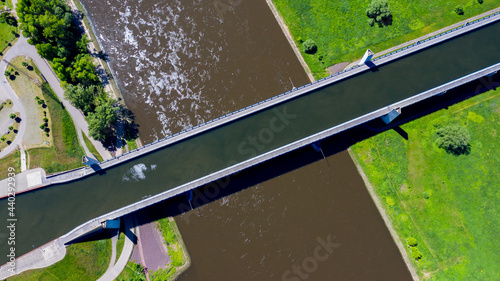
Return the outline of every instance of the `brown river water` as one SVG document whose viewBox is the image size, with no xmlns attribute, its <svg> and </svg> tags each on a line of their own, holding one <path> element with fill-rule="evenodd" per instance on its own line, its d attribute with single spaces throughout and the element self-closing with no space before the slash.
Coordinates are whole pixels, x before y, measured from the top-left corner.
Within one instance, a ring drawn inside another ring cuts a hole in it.
<svg viewBox="0 0 500 281">
<path fill-rule="evenodd" d="M 214 1 L 83 0 L 97 34 L 110 58 L 110 62 L 127 105 L 135 114 L 139 125 L 141 139 L 146 143 L 273 96 L 309 81 L 265 1 L 218 0 Z M 389 233 L 348 154 L 344 151 L 329 157 L 327 161 L 317 161 L 220 199 L 176 217 L 180 229 L 192 260 L 192 265 L 179 279 L 185 280 L 411 280 L 409 273 Z"/>
</svg>

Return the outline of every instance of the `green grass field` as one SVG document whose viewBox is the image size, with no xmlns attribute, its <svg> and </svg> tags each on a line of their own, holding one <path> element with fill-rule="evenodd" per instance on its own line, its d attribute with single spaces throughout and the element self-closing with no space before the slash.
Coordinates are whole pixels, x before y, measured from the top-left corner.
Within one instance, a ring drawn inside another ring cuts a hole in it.
<svg viewBox="0 0 500 281">
<path fill-rule="evenodd" d="M 390 0 L 389 4 L 392 11 L 393 21 L 391 26 L 381 28 L 377 26 L 371 27 L 367 21 L 366 10 L 370 2 L 369 0 L 343 0 L 339 1 L 317 0 L 272 0 L 285 21 L 305 60 L 316 78 L 320 78 L 326 76 L 325 68 L 337 63 L 352 61 L 362 56 L 368 47 L 375 52 L 381 51 L 440 29 L 460 21 L 493 9 L 499 6 L 498 1 L 486 0 L 481 5 L 475 0 L 424 0 L 420 1 L 404 0 Z M 311 38 L 317 43 L 318 51 L 315 55 L 304 54 L 301 42 Z M 460 4 L 464 9 L 464 15 L 460 16 L 455 13 L 454 8 Z"/>
<path fill-rule="evenodd" d="M 408 142 L 392 129 L 356 144 L 352 148 L 403 243 L 410 237 L 416 238 L 418 243 L 417 247 L 423 255 L 422 259 L 414 262 L 420 276 L 432 277 L 432 280 L 500 280 L 499 266 L 500 262 L 498 235 L 500 231 L 500 147 L 498 140 L 500 129 L 500 88 L 475 97 L 401 126 L 409 135 Z M 447 153 L 436 145 L 436 129 L 449 124 L 460 124 L 466 127 L 471 134 L 471 154 L 457 156 Z"/>
<path fill-rule="evenodd" d="M 42 280 L 47 281 L 57 281 L 61 280 L 70 281 L 97 280 L 108 268 L 111 257 L 111 243 L 110 239 L 106 239 L 75 244 L 68 246 L 66 256 L 59 262 L 47 268 L 27 271 L 6 280 L 38 281 Z"/>
<path fill-rule="evenodd" d="M 144 272 L 143 273 L 143 268 L 139 264 L 132 262 L 128 262 L 127 266 L 125 268 L 118 277 L 117 277 L 115 281 L 132 281 L 130 280 L 137 281 L 146 281 L 146 276 Z"/>
<path fill-rule="evenodd" d="M 53 146 L 49 148 L 44 147 L 40 148 L 34 148 L 29 150 L 30 160 L 30 168 L 41 167 L 48 173 L 53 173 L 77 168 L 82 166 L 81 159 L 84 153 L 78 142 L 77 133 L 72 119 L 48 84 L 44 83 L 42 86 L 43 98 L 45 100 L 50 111 L 50 117 L 52 124 L 52 128 L 51 133 L 53 137 Z"/>
<path fill-rule="evenodd" d="M 21 168 L 20 153 L 19 149 L 16 149 L 8 155 L 0 159 L 0 171 L 3 171 L 4 174 L 0 175 L 0 179 L 2 179 L 7 178 L 8 168 L 11 167 L 15 168 L 15 172 L 16 174 L 21 172 Z"/>
</svg>

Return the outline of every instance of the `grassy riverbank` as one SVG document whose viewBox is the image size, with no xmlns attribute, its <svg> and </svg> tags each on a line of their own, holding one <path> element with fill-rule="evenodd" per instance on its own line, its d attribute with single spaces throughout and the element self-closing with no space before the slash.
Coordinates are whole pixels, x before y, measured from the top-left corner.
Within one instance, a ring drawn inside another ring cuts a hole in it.
<svg viewBox="0 0 500 281">
<path fill-rule="evenodd" d="M 288 27 L 306 62 L 309 66 L 316 79 L 327 75 L 325 68 L 337 63 L 351 61 L 361 57 L 368 47 L 375 52 L 381 51 L 440 29 L 455 23 L 498 7 L 499 5 L 496 1 L 486 0 L 481 5 L 475 0 L 455 0 L 415 1 L 407 0 L 389 1 L 393 17 L 392 25 L 381 28 L 368 25 L 366 11 L 370 2 L 366 0 L 336 1 L 287 0 L 272 0 Z M 315 41 L 318 47 L 317 53 L 313 55 L 304 53 L 302 42 L 310 38 Z M 459 15 L 453 11 L 458 5 L 463 6 L 464 15 Z"/>
<path fill-rule="evenodd" d="M 412 253 L 418 249 L 424 256 L 419 260 L 413 262 L 420 276 L 431 277 L 435 280 L 500 280 L 499 266 L 500 258 L 495 250 L 499 248 L 498 235 L 500 231 L 500 168 L 498 134 L 500 130 L 500 90 L 493 90 L 401 126 L 408 134 L 408 141 L 393 130 L 388 131 L 354 145 L 352 149 L 355 153 L 401 240 L 406 244 L 409 237 L 416 238 L 418 245 L 414 247 L 407 247 L 408 255 L 412 258 Z M 459 124 L 467 128 L 471 135 L 471 154 L 457 156 L 446 152 L 438 147 L 435 141 L 437 137 L 436 129 L 449 124 Z"/>
<path fill-rule="evenodd" d="M 167 246 L 168 252 L 171 262 L 164 268 L 152 273 L 152 280 L 165 281 L 174 280 L 188 267 L 190 263 L 190 259 L 180 233 L 178 229 L 174 219 L 169 217 L 157 221 L 157 225 L 163 236 L 164 242 Z"/>
<path fill-rule="evenodd" d="M 59 262 L 47 268 L 27 271 L 6 280 L 33 281 L 44 280 L 48 281 L 57 280 L 73 281 L 90 280 L 97 280 L 108 268 L 111 257 L 111 243 L 110 239 L 106 239 L 75 244 L 68 246 L 66 256 Z"/>
</svg>

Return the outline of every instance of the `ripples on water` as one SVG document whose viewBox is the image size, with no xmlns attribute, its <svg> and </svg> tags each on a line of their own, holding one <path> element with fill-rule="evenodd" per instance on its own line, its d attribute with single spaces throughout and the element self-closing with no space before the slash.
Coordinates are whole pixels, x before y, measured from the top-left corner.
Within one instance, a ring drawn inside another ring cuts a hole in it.
<svg viewBox="0 0 500 281">
<path fill-rule="evenodd" d="M 110 58 L 112 66 L 127 104 L 136 115 L 143 139 L 149 142 L 206 121 L 290 89 L 289 77 L 295 77 L 298 71 L 303 77 L 303 71 L 285 40 L 276 40 L 276 34 L 282 35 L 272 16 L 262 20 L 248 13 L 262 13 L 258 10 L 252 11 L 241 1 L 232 1 L 236 6 L 224 6 L 223 10 L 214 6 L 214 1 L 134 1 L 128 0 L 122 1 L 112 0 L 104 2 L 93 0 L 83 1 L 96 28 L 97 34 Z M 307 82 L 296 79 L 295 83 L 299 84 Z M 267 22 L 271 21 L 275 25 L 269 28 Z"/>
</svg>

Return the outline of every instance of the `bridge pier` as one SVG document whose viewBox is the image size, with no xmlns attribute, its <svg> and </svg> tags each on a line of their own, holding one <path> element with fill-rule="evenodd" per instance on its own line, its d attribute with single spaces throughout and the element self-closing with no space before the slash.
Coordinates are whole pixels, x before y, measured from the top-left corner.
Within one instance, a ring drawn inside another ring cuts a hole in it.
<svg viewBox="0 0 500 281">
<path fill-rule="evenodd" d="M 387 114 L 381 117 L 382 120 L 387 124 L 388 124 L 394 120 L 397 117 L 401 114 L 401 109 L 402 108 L 398 107 L 394 109 L 393 109 Z"/>
<path fill-rule="evenodd" d="M 358 64 L 358 65 L 362 65 L 367 63 L 367 62 L 371 61 L 371 60 L 374 55 L 373 51 L 372 51 L 369 49 L 368 48 L 361 60 Z"/>
<path fill-rule="evenodd" d="M 101 222 L 101 225 L 103 229 L 119 229 L 120 227 L 120 218 L 112 220 L 106 220 Z"/>
</svg>

